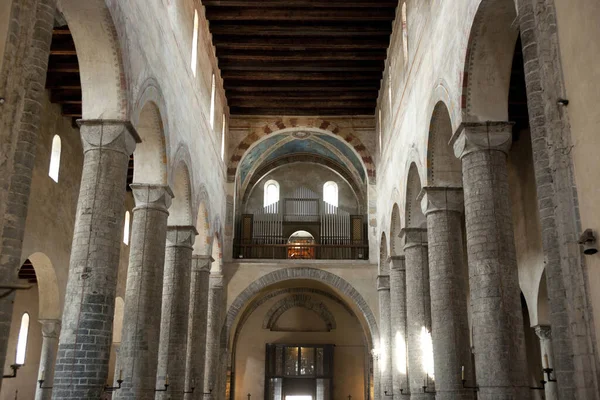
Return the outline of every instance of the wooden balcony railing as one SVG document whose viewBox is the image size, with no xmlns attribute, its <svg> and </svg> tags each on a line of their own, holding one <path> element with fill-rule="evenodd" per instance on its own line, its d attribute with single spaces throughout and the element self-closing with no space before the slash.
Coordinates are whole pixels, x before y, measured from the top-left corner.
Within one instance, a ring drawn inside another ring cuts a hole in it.
<svg viewBox="0 0 600 400">
<path fill-rule="evenodd" d="M 273 259 L 277 260 L 292 259 L 296 259 L 337 260 L 364 260 L 368 259 L 369 249 L 368 245 L 362 244 L 329 245 L 315 244 L 306 245 L 292 244 L 239 244 L 234 246 L 234 257 L 241 259 Z"/>
</svg>

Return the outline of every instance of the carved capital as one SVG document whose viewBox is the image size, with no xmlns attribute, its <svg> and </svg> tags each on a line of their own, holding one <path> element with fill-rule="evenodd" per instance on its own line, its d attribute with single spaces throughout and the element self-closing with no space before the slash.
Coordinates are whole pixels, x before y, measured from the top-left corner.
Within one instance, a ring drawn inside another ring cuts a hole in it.
<svg viewBox="0 0 600 400">
<path fill-rule="evenodd" d="M 403 256 L 394 256 L 390 257 L 391 261 L 391 269 L 393 270 L 402 271 L 406 271 L 405 258 L 405 256 L 401 255 Z"/>
<path fill-rule="evenodd" d="M 169 186 L 165 185 L 143 184 L 139 184 L 135 183 L 130 185 L 136 206 L 133 211 L 136 211 L 142 209 L 154 209 L 168 214 L 168 209 L 171 205 L 174 196 L 172 191 Z"/>
<path fill-rule="evenodd" d="M 423 214 L 426 215 L 437 212 L 446 212 L 446 211 L 462 213 L 464 210 L 464 202 L 463 189 L 458 187 L 424 187 L 419 195 L 418 200 L 420 200 Z"/>
<path fill-rule="evenodd" d="M 167 229 L 167 236 L 166 243 L 167 247 L 188 247 L 192 250 L 195 239 L 195 237 L 199 234 L 194 226 L 168 226 Z"/>
<path fill-rule="evenodd" d="M 427 229 L 421 228 L 403 228 L 400 234 L 404 241 L 404 248 L 405 250 L 413 247 L 420 246 L 426 247 L 428 245 L 427 236 Z"/>
<path fill-rule="evenodd" d="M 141 139 L 130 121 L 114 120 L 78 120 L 77 122 L 80 127 L 80 131 L 84 153 L 92 150 L 105 149 L 123 153 L 129 156 L 134 152 L 137 143 L 141 143 Z"/>
<path fill-rule="evenodd" d="M 44 338 L 49 338 L 58 339 L 60 334 L 61 328 L 61 321 L 52 319 L 43 319 L 39 320 L 42 326 L 42 334 Z"/>
<path fill-rule="evenodd" d="M 552 331 L 550 326 L 546 325 L 538 325 L 534 327 L 534 330 L 536 334 L 542 341 L 551 340 L 552 338 Z"/>
<path fill-rule="evenodd" d="M 213 290 L 222 290 L 224 286 L 223 277 L 224 276 L 218 273 L 217 273 L 215 274 L 211 274 L 210 277 L 210 289 Z"/>
<path fill-rule="evenodd" d="M 199 255 L 194 255 L 192 258 L 192 272 L 201 272 L 210 273 L 211 265 L 214 261 L 213 256 Z"/>
<path fill-rule="evenodd" d="M 453 136 L 450 142 L 454 149 L 455 156 L 460 159 L 474 152 L 494 150 L 507 154 L 512 144 L 512 128 L 514 124 L 509 122 L 483 122 L 479 123 L 463 123 Z"/>
<path fill-rule="evenodd" d="M 378 291 L 385 291 L 385 290 L 389 291 L 390 289 L 390 276 L 388 275 L 379 275 L 377 278 L 377 287 Z"/>
</svg>

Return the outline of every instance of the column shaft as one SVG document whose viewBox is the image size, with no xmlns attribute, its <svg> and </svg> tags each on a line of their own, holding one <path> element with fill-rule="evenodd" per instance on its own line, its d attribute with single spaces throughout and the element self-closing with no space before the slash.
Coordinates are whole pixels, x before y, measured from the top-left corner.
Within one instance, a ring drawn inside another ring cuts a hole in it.
<svg viewBox="0 0 600 400">
<path fill-rule="evenodd" d="M 213 260 L 211 256 L 194 256 L 192 262 L 192 272 L 190 286 L 190 302 L 188 336 L 188 344 L 186 362 L 186 388 L 190 388 L 194 387 L 194 392 L 185 396 L 186 400 L 202 400 L 204 396 L 204 374 L 206 359 L 206 349 L 208 302 L 209 284 L 210 266 Z"/>
<path fill-rule="evenodd" d="M 135 184 L 131 185 L 136 204 L 133 213 L 133 218 L 124 312 L 122 339 L 118 355 L 116 378 L 122 373 L 122 389 L 114 392 L 113 399 L 152 400 L 155 396 L 155 388 L 161 317 L 156 308 L 162 300 L 163 274 L 168 213 L 173 195 L 168 186 Z"/>
<path fill-rule="evenodd" d="M 423 190 L 422 209 L 427 218 L 428 236 L 429 273 L 431 302 L 432 335 L 435 371 L 436 400 L 458 399 L 473 400 L 474 390 L 462 388 L 462 369 L 464 365 L 467 386 L 474 386 L 474 378 L 471 357 L 467 299 L 468 277 L 464 254 L 462 223 L 463 197 L 461 188 L 436 188 L 430 187 Z"/>
<path fill-rule="evenodd" d="M 552 331 L 550 326 L 539 325 L 535 327 L 535 331 L 540 341 L 540 345 L 542 360 L 542 364 L 543 368 L 548 368 L 555 369 L 555 360 L 553 350 L 552 335 Z M 558 400 L 559 398 L 557 383 L 555 382 L 547 382 L 544 387 L 545 389 L 545 400 Z M 556 379 L 554 370 L 551 375 L 551 379 Z M 544 373 L 544 380 L 548 380 L 548 375 Z"/>
<path fill-rule="evenodd" d="M 36 0 L 27 2 L 21 1 L 13 1 L 9 11 L 11 18 L 7 31 L 7 38 L 4 54 L 0 54 L 3 59 L 3 67 L 0 73 L 0 91 L 6 102 L 0 106 L 0 142 L 2 146 L 0 169 L 0 246 L 0 285 L 13 285 L 17 283 L 17 272 L 20 266 L 35 156 L 38 143 L 39 127 L 41 120 L 43 98 L 46 96 L 45 85 L 56 6 L 56 0 Z M 0 365 L 4 366 L 12 316 L 14 293 L 0 299 Z M 0 376 L 0 388 L 3 381 Z"/>
<path fill-rule="evenodd" d="M 391 325 L 391 308 L 390 285 L 390 279 L 389 275 L 380 275 L 378 278 L 378 291 L 379 301 L 380 321 L 379 332 L 380 336 L 379 351 L 380 351 L 379 358 L 380 386 L 380 392 L 383 397 L 386 394 L 391 395 L 393 391 L 392 364 Z"/>
<path fill-rule="evenodd" d="M 494 123 L 483 123 L 463 124 L 453 139 L 455 153 L 462 161 L 471 303 L 477 381 L 480 387 L 478 398 L 482 400 L 529 399 L 531 394 L 528 387 L 526 357 L 520 295 L 509 192 L 506 155 L 512 143 L 512 124 L 500 122 Z"/>
<path fill-rule="evenodd" d="M 183 399 L 185 387 L 187 343 L 188 326 L 191 265 L 194 239 L 198 232 L 191 226 L 168 226 L 167 231 L 167 238 L 165 256 L 162 306 L 158 358 L 156 387 L 162 389 L 168 378 L 169 386 L 167 392 L 156 392 L 156 400 Z"/>
<path fill-rule="evenodd" d="M 406 281 L 405 256 L 391 256 L 390 282 L 391 304 L 392 358 L 393 360 L 392 372 L 393 380 L 393 391 L 394 397 L 399 398 L 401 393 L 409 393 L 407 361 L 407 334 L 406 291 Z"/>
<path fill-rule="evenodd" d="M 204 389 L 206 393 L 211 390 L 214 392 L 212 397 L 215 398 L 218 389 L 217 384 L 219 365 L 219 349 L 220 345 L 219 341 L 221 313 L 221 309 L 223 305 L 224 298 L 223 287 L 223 277 L 220 275 L 211 275 L 210 280 L 208 304 L 207 329 L 206 352 L 205 374 Z"/>
<path fill-rule="evenodd" d="M 405 248 L 406 276 L 408 357 L 409 382 L 411 399 L 430 399 L 435 396 L 430 393 L 424 393 L 423 387 L 427 385 L 427 391 L 434 392 L 435 386 L 432 375 L 433 374 L 430 333 L 431 329 L 431 315 L 429 285 L 429 277 L 427 239 L 427 229 L 407 228 L 402 231 L 405 238 Z"/>
<path fill-rule="evenodd" d="M 42 387 L 46 388 L 50 388 L 53 386 L 54 376 L 54 369 L 56 354 L 58 347 L 58 343 L 61 324 L 59 320 L 40 320 L 42 327 L 42 346 L 39 367 L 38 380 L 43 380 Z M 52 396 L 52 389 L 41 389 L 38 384 L 35 396 L 35 400 L 50 400 Z"/>
<path fill-rule="evenodd" d="M 137 135 L 131 124 L 123 121 L 83 121 L 80 128 L 84 150 L 84 160 L 67 284 L 59 348 L 55 372 L 53 399 L 97 399 L 102 396 L 108 376 L 108 365 L 111 345 L 119 256 L 125 210 L 124 203 L 127 171 L 130 154 L 134 151 Z"/>
</svg>

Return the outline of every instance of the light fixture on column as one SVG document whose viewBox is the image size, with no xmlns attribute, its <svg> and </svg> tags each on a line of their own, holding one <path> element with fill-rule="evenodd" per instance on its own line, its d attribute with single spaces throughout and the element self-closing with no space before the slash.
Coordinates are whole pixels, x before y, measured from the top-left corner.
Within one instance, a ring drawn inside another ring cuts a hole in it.
<svg viewBox="0 0 600 400">
<path fill-rule="evenodd" d="M 183 394 L 190 394 L 194 393 L 196 384 L 196 380 L 194 377 L 192 380 L 191 387 L 189 391 L 184 390 Z"/>
<path fill-rule="evenodd" d="M 422 388 L 423 388 L 423 393 L 435 394 L 437 392 L 434 390 L 429 390 L 429 381 L 430 381 L 429 377 L 429 373 L 426 373 L 426 376 L 424 380 L 424 384 Z"/>
<path fill-rule="evenodd" d="M 208 392 L 204 392 L 203 395 L 211 395 L 213 390 L 212 388 L 208 390 L 210 391 Z"/>
<path fill-rule="evenodd" d="M 479 385 L 471 386 L 467 386 L 466 383 L 467 381 L 465 377 L 465 369 L 464 365 L 462 366 L 461 367 L 461 379 L 463 388 L 467 389 L 471 389 L 475 392 L 479 391 Z"/>
<path fill-rule="evenodd" d="M 578 243 L 583 246 L 584 250 L 584 254 L 589 255 L 593 255 L 598 252 L 597 241 L 593 231 L 590 229 L 586 229 L 580 237 Z"/>
<path fill-rule="evenodd" d="M 43 384 L 45 381 L 45 371 L 46 370 L 42 369 L 39 376 L 38 381 L 38 388 L 42 390 L 54 389 L 53 388 L 52 386 L 44 387 Z"/>
<path fill-rule="evenodd" d="M 104 390 L 106 392 L 113 392 L 117 390 L 121 389 L 122 383 L 123 383 L 122 374 L 122 370 L 123 369 L 119 370 L 119 376 L 117 380 L 117 386 L 112 386 L 105 385 Z M 43 382 L 43 381 L 41 381 L 40 385 L 40 389 Z"/>
<path fill-rule="evenodd" d="M 167 373 L 165 379 L 164 384 L 164 388 L 162 389 L 155 389 L 155 392 L 166 392 L 168 390 L 169 384 L 169 376 Z"/>
<path fill-rule="evenodd" d="M 545 354 L 543 358 L 544 360 L 543 370 L 543 374 L 545 374 L 546 378 L 546 380 L 543 379 L 539 382 L 543 385 L 540 387 L 530 387 L 531 390 L 545 390 L 545 385 L 548 383 L 553 382 L 557 382 L 557 380 L 551 376 L 553 376 L 554 369 L 550 367 L 549 363 L 549 359 L 547 354 Z"/>
<path fill-rule="evenodd" d="M 7 379 L 16 378 L 18 369 L 23 365 L 19 364 L 14 364 L 9 367 L 12 369 L 13 373 L 10 375 L 3 375 L 2 379 Z"/>
</svg>

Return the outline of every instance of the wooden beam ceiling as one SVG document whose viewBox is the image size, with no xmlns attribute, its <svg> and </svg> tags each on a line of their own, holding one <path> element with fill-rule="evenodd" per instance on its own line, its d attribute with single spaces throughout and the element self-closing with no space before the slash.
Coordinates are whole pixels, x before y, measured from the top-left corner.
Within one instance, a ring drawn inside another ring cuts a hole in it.
<svg viewBox="0 0 600 400">
<path fill-rule="evenodd" d="M 279 114 L 294 115 L 374 115 L 378 93 L 385 63 L 397 1 L 383 0 L 204 0 L 206 12 L 224 81 L 227 98 L 233 115 Z"/>
</svg>

